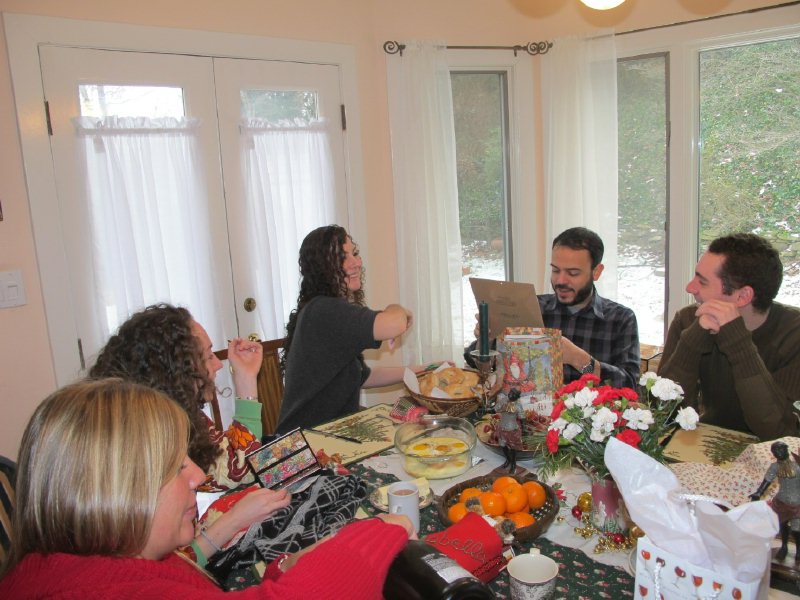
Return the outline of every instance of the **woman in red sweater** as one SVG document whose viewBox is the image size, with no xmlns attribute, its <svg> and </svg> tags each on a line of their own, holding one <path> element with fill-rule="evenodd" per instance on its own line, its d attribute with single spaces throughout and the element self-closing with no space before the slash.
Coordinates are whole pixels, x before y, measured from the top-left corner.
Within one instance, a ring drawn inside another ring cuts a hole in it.
<svg viewBox="0 0 800 600">
<path fill-rule="evenodd" d="M 162 598 L 326 598 L 379 599 L 388 567 L 413 531 L 406 518 L 371 519 L 350 524 L 334 536 L 294 555 L 284 556 L 269 565 L 263 583 L 239 592 L 224 593 L 206 573 L 174 551 L 192 541 L 196 515 L 195 492 L 206 476 L 188 457 L 189 422 L 185 412 L 165 395 L 150 388 L 113 378 L 73 384 L 52 394 L 36 410 L 24 434 L 19 455 L 12 547 L 0 581 L 0 597 L 17 599 Z"/>
</svg>

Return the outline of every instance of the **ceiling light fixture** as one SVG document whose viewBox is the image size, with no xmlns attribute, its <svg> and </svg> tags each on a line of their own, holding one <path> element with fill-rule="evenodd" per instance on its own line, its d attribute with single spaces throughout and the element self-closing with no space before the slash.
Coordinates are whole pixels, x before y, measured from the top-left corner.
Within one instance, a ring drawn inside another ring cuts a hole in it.
<svg viewBox="0 0 800 600">
<path fill-rule="evenodd" d="M 589 7 L 593 9 L 600 10 L 605 10 L 617 7 L 625 1 L 623 0 L 581 0 L 582 3 Z"/>
</svg>

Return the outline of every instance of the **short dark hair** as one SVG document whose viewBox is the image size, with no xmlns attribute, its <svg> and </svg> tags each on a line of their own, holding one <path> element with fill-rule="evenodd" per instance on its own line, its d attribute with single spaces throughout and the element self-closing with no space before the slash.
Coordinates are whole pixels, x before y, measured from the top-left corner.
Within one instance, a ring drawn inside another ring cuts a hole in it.
<svg viewBox="0 0 800 600">
<path fill-rule="evenodd" d="M 748 285 L 754 290 L 752 305 L 756 311 L 763 312 L 769 309 L 781 286 L 783 275 L 783 267 L 778 251 L 765 239 L 753 233 L 736 233 L 715 239 L 709 246 L 708 252 L 725 256 L 718 273 L 722 283 L 723 292 L 729 295 L 734 291 Z"/>
<path fill-rule="evenodd" d="M 600 237 L 594 232 L 584 227 L 574 227 L 564 231 L 553 240 L 552 248 L 559 246 L 563 246 L 575 250 L 587 250 L 590 255 L 592 269 L 596 268 L 602 261 L 604 252 L 604 245 Z"/>
</svg>

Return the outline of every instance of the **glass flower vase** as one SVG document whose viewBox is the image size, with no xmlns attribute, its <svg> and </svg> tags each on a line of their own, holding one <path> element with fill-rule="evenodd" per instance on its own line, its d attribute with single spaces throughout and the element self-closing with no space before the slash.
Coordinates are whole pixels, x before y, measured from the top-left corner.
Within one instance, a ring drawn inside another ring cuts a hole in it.
<svg viewBox="0 0 800 600">
<path fill-rule="evenodd" d="M 592 503 L 592 523 L 597 530 L 606 533 L 622 533 L 626 534 L 630 527 L 630 519 L 619 490 L 612 477 L 608 477 L 597 479 L 593 478 L 591 487 Z"/>
</svg>

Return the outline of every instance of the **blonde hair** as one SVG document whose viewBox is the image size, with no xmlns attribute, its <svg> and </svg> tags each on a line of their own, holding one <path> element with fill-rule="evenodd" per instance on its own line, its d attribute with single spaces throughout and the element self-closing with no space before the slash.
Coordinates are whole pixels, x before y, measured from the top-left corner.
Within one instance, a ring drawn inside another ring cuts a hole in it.
<svg viewBox="0 0 800 600">
<path fill-rule="evenodd" d="M 160 391 L 116 378 L 73 383 L 53 393 L 36 410 L 24 433 L 19 454 L 11 552 L 1 572 L 6 573 L 28 553 L 62 552 L 83 555 L 135 556 L 143 550 L 150 533 L 159 491 L 163 485 L 176 476 L 187 453 L 189 425 L 185 411 Z"/>
</svg>

